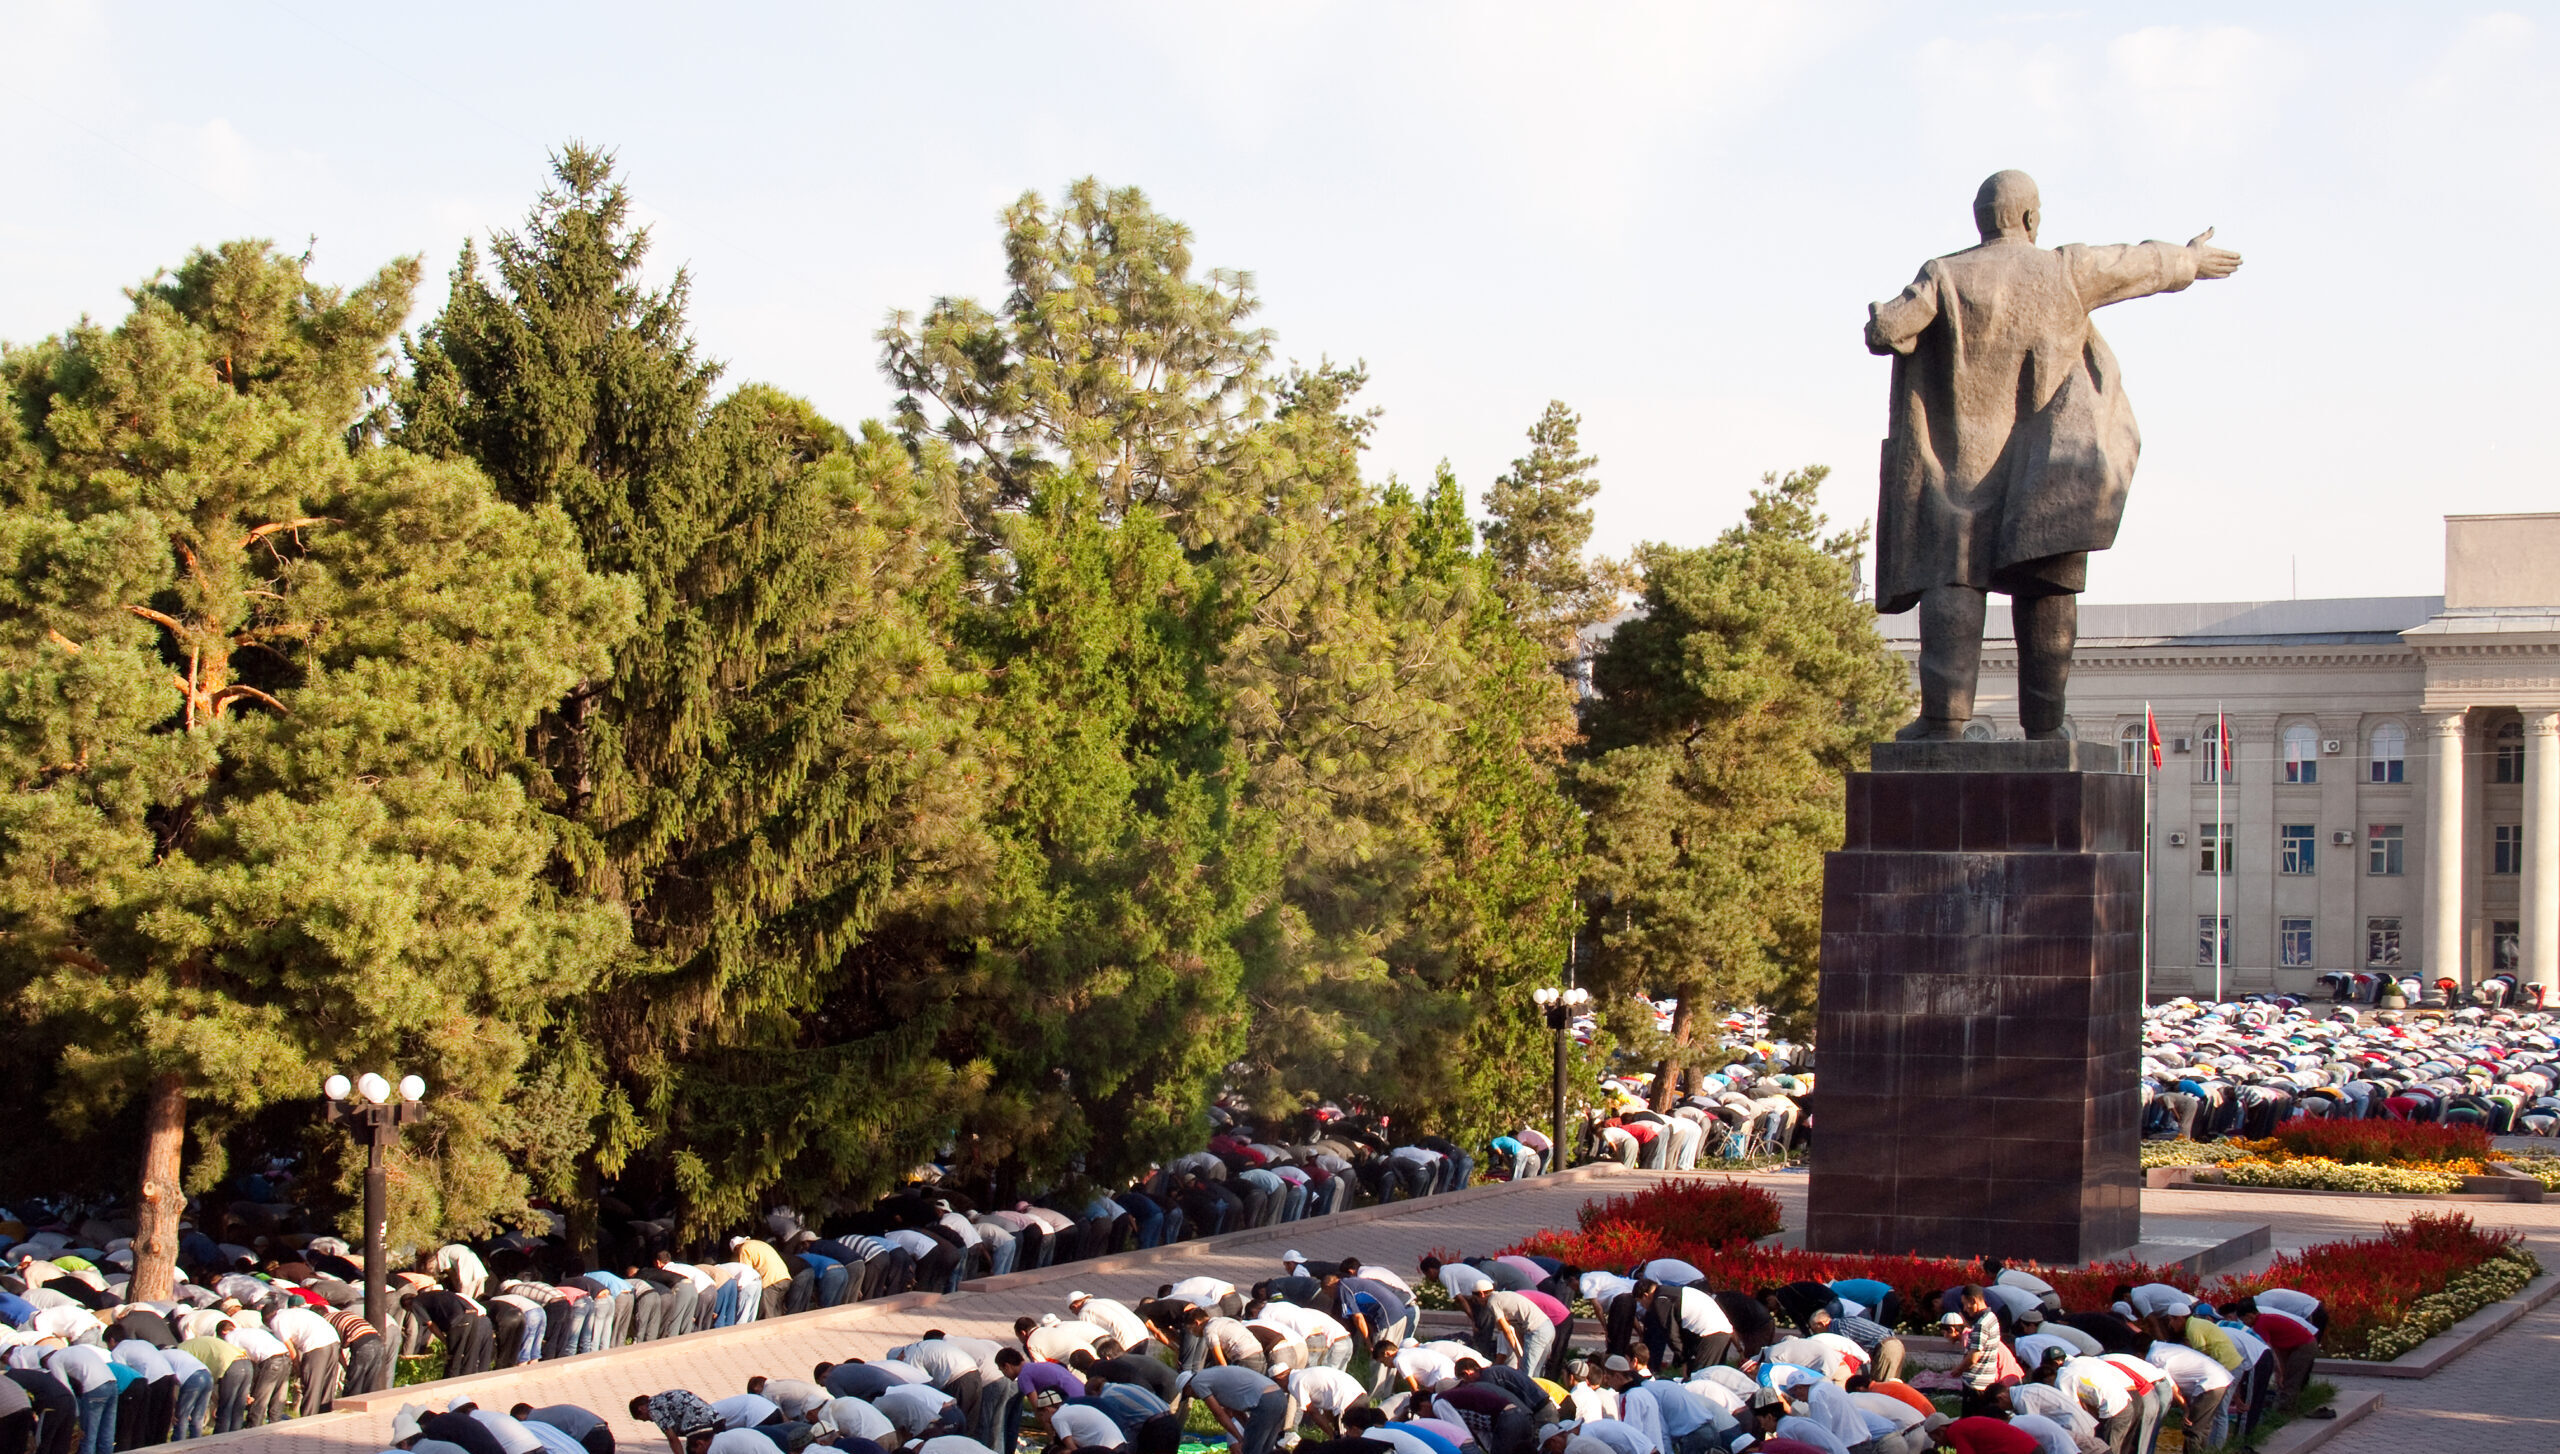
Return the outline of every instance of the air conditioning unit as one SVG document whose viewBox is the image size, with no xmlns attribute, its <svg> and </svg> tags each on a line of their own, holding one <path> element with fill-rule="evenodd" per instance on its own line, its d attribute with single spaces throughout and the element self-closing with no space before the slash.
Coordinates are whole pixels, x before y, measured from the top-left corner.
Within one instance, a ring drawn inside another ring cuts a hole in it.
<svg viewBox="0 0 2560 1454">
<path fill-rule="evenodd" d="M 2341 739 L 2330 738 L 2322 740 L 2321 749 L 2324 755 L 2336 755 L 2340 753 L 2343 745 Z"/>
<path fill-rule="evenodd" d="M 2173 831 L 2168 836 L 2168 842 L 2171 847 L 2178 848 L 2186 846 L 2186 835 L 2182 832 Z"/>
<path fill-rule="evenodd" d="M 2192 738 L 2180 736 L 2172 739 L 2172 751 L 2179 754 L 2186 754 L 2192 752 Z"/>
<path fill-rule="evenodd" d="M 2353 832 L 2349 830 L 2334 830 L 2331 836 L 2332 845 L 2342 847 L 2351 846 L 2355 842 Z"/>
</svg>

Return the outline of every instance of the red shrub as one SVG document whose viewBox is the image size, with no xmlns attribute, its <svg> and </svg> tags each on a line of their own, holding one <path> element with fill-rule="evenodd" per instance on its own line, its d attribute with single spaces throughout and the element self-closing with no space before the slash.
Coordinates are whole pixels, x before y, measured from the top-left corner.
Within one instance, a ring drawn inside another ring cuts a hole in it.
<svg viewBox="0 0 2560 1454">
<path fill-rule="evenodd" d="M 2271 1139 L 2294 1155 L 2324 1157 L 2348 1164 L 2385 1164 L 2482 1158 L 2491 1148 L 2491 1139 L 2484 1127 L 2375 1120 L 2332 1121 L 2306 1118 L 2290 1122 L 2277 1129 Z"/>
<path fill-rule="evenodd" d="M 2224 1278 L 2207 1291 L 2217 1304 L 2270 1287 L 2290 1287 L 2320 1298 L 2331 1318 L 2323 1346 L 2334 1355 L 2354 1357 L 2364 1350 L 2372 1333 L 2397 1323 L 2413 1300 L 2443 1288 L 2454 1276 L 2506 1252 L 2520 1241 L 2520 1234 L 2481 1232 L 2466 1213 L 2414 1214 L 2407 1224 L 2386 1224 L 2383 1236 L 2320 1244 L 2276 1259 L 2261 1272 Z"/>
<path fill-rule="evenodd" d="M 1699 1267 L 1718 1290 L 1746 1290 L 1798 1280 L 1877 1279 L 1899 1290 L 1909 1328 L 1931 1324 L 1943 1289 L 1979 1279 L 1983 1269 L 1975 1261 L 1888 1254 L 1834 1254 L 1758 1246 L 1748 1240 L 1761 1219 L 1777 1230 L 1776 1199 L 1743 1183 L 1666 1183 L 1642 1194 L 1585 1207 L 1579 1231 L 1539 1231 L 1502 1252 L 1549 1256 L 1583 1268 L 1621 1270 L 1662 1255 L 1680 1258 Z M 2466 1214 L 2419 1214 L 2404 1224 L 2386 1224 L 2383 1236 L 2320 1244 L 2276 1260 L 2260 1273 L 2225 1277 L 2205 1287 L 2182 1269 L 2123 1262 L 2080 1268 L 2027 1267 L 2052 1284 L 2067 1311 L 2105 1308 L 2119 1285 L 2166 1282 L 2221 1304 L 2267 1287 L 2288 1286 L 2320 1298 L 2332 1317 L 2324 1345 L 2334 1355 L 2359 1355 L 2373 1332 L 2397 1322 L 2414 1299 L 2440 1289 L 2456 1275 L 2517 1245 L 2519 1234 L 2482 1232 Z"/>
<path fill-rule="evenodd" d="M 1666 1246 L 1711 1248 L 1755 1240 L 1783 1229 L 1782 1209 L 1776 1197 L 1765 1189 L 1740 1181 L 1665 1180 L 1631 1197 L 1613 1197 L 1604 1203 L 1586 1204 L 1579 1217 L 1586 1232 L 1604 1225 L 1626 1225 L 1656 1232 Z"/>
</svg>

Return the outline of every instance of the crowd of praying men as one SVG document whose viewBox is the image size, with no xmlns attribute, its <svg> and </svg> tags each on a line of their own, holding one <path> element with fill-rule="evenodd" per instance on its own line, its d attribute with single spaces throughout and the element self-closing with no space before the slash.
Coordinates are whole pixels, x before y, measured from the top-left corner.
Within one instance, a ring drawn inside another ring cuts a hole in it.
<svg viewBox="0 0 2560 1454">
<path fill-rule="evenodd" d="M 2336 1119 L 2382 1118 L 2479 1126 L 2493 1134 L 2560 1135 L 2560 1014 L 2467 1008 L 2447 1013 L 2373 1014 L 2281 999 L 2202 1003 L 2181 998 L 2146 1011 L 2142 1069 L 2146 1135 L 2209 1140 L 2221 1137 L 2262 1138 L 2291 1116 Z"/>
<path fill-rule="evenodd" d="M 2307 1384 L 2324 1315 L 2314 1298 L 2278 1289 L 2219 1311 L 2166 1284 L 2121 1287 L 2112 1309 L 2064 1316 L 2051 1287 L 2028 1272 L 1985 1264 L 1986 1282 L 1946 1289 L 1935 1322 L 1954 1372 L 1923 1377 L 1961 1392 L 1961 1410 L 1947 1414 L 1904 1375 L 1908 1353 L 1897 1326 L 1915 1321 L 1891 1287 L 1864 1279 L 1716 1292 L 1687 1263 L 1662 1258 L 1622 1272 L 1583 1271 L 1542 1257 L 1423 1258 L 1416 1281 L 1353 1257 L 1320 1262 L 1290 1250 L 1276 1276 L 1246 1289 L 1209 1275 L 1171 1283 L 1132 1305 L 1074 1290 L 1058 1312 L 1017 1319 L 1010 1344 L 933 1330 L 876 1358 L 820 1362 L 804 1377 L 758 1375 L 725 1397 L 676 1388 L 633 1394 L 627 1413 L 653 1427 L 674 1454 L 1017 1454 L 1028 1431 L 1059 1453 L 1177 1454 L 1191 1405 L 1224 1432 L 1234 1454 L 1810 1454 L 2147 1454 L 2174 1420 L 2195 1450 L 2247 1432 L 2283 1397 Z M 504 1414 L 463 1402 L 439 1412 L 406 1407 L 394 1425 L 394 1446 L 411 1454 L 611 1454 L 611 1426 L 585 1408 L 516 1406 Z M 1465 1317 L 1451 1337 L 1421 1338 L 1422 1280 Z M 1595 1348 L 1576 1351 L 1577 1302 L 1593 1307 Z"/>
<path fill-rule="evenodd" d="M 16 1454 L 14 1431 L 47 1429 L 41 1454 L 105 1454 L 328 1411 L 339 1395 L 388 1389 L 398 1360 L 441 1352 L 446 1375 L 465 1375 L 914 1290 L 955 1291 L 964 1280 L 1319 1216 L 1359 1205 L 1455 1191 L 1474 1181 L 1480 1159 L 1502 1177 L 1537 1173 L 1552 1147 L 1527 1128 L 1470 1150 L 1438 1136 L 1391 1137 L 1386 1122 L 1327 1106 L 1268 1136 L 1228 1107 L 1212 1110 L 1216 1133 L 1200 1151 L 1167 1162 L 1121 1193 L 1057 1191 L 1036 1201 L 971 1193 L 932 1165 L 863 1214 L 830 1218 L 822 1235 L 782 1208 L 749 1231 L 700 1248 L 682 1246 L 673 1216 L 641 1217 L 613 1207 L 600 1266 L 574 1252 L 562 1220 L 546 1236 L 520 1232 L 417 1252 L 386 1279 L 386 1327 L 366 1321 L 360 1256 L 338 1237 L 303 1232 L 283 1166 L 242 1177 L 233 1200 L 191 1203 L 177 1249 L 181 1281 L 171 1300 L 129 1301 L 133 1224 L 110 1216 L 0 1214 L 0 1344 L 12 1376 L 0 1393 L 0 1454 Z"/>
</svg>

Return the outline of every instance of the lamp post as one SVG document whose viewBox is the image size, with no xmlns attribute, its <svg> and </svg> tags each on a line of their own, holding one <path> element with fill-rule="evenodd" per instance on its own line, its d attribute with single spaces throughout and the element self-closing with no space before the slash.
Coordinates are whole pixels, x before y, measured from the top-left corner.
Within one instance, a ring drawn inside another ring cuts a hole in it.
<svg viewBox="0 0 2560 1454">
<path fill-rule="evenodd" d="M 1570 1027 L 1575 1014 L 1592 999 L 1588 990 L 1578 987 L 1564 988 L 1542 987 L 1533 992 L 1533 999 L 1543 1011 L 1553 1036 L 1553 1127 L 1549 1171 L 1562 1170 L 1569 1152 L 1566 1136 L 1567 1102 L 1567 1051 Z"/>
<path fill-rule="evenodd" d="M 327 1118 L 363 1139 L 368 1151 L 364 1188 L 364 1252 L 366 1321 L 389 1337 L 387 1318 L 387 1271 L 385 1264 L 386 1177 L 383 1153 L 396 1140 L 400 1128 L 423 1118 L 421 1100 L 427 1089 L 422 1078 L 414 1074 L 401 1077 L 396 1087 L 380 1073 L 366 1072 L 352 1083 L 344 1074 L 330 1074 L 323 1088 L 328 1101 Z"/>
</svg>

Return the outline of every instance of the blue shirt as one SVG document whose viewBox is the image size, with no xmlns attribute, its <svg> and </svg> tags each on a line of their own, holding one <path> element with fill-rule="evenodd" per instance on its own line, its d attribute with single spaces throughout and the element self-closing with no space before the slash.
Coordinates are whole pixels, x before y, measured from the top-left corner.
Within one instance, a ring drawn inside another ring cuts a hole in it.
<svg viewBox="0 0 2560 1454">
<path fill-rule="evenodd" d="M 1420 1441 L 1431 1447 L 1435 1454 L 1459 1454 L 1458 1447 L 1441 1434 L 1429 1428 L 1411 1422 L 1390 1422 L 1380 1427 L 1396 1430 Z"/>
<path fill-rule="evenodd" d="M 1829 1284 L 1833 1292 L 1843 1298 L 1863 1304 L 1872 1313 L 1881 1308 L 1885 1299 L 1892 1293 L 1892 1288 L 1881 1280 L 1858 1278 L 1836 1280 Z"/>
<path fill-rule="evenodd" d="M 610 1272 L 601 1270 L 593 1270 L 584 1275 L 617 1293 L 627 1291 L 634 1285 L 630 1281 Z"/>
<path fill-rule="evenodd" d="M 33 1304 L 5 1291 L 0 1291 L 0 1320 L 15 1328 L 24 1329 L 30 1324 L 37 1310 Z"/>
</svg>

